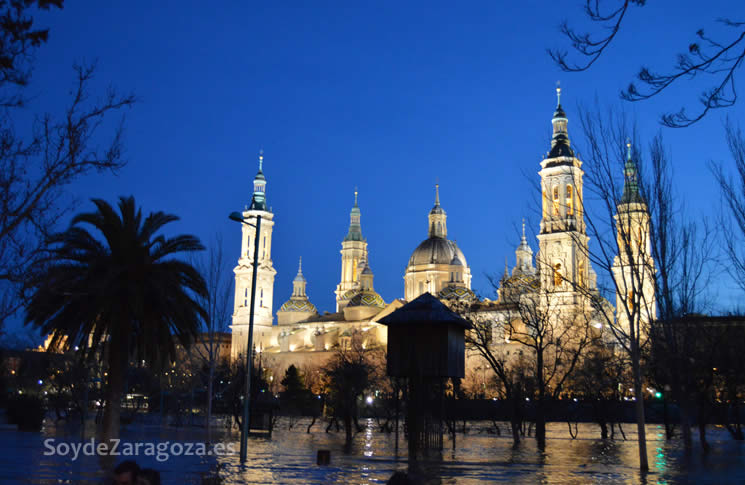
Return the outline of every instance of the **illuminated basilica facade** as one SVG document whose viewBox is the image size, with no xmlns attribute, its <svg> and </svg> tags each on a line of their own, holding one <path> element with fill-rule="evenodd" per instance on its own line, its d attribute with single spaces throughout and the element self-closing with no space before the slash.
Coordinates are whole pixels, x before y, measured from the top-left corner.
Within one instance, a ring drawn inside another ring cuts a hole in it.
<svg viewBox="0 0 745 485">
<path fill-rule="evenodd" d="M 305 293 L 307 282 L 300 263 L 293 284 L 292 296 L 279 307 L 276 325 L 271 314 L 275 271 L 271 259 L 271 240 L 274 216 L 267 208 L 265 191 L 266 183 L 261 164 L 254 180 L 254 197 L 242 216 L 248 221 L 262 215 L 254 320 L 254 348 L 263 355 L 281 362 L 280 366 L 323 363 L 337 348 L 348 345 L 351 338 L 361 338 L 363 346 L 385 345 L 387 341 L 386 327 L 377 323 L 381 318 L 424 293 L 429 292 L 452 306 L 469 307 L 495 322 L 511 321 L 518 317 L 514 303 L 521 298 L 543 292 L 548 296 L 543 305 L 552 307 L 557 315 L 588 315 L 595 311 L 614 311 L 609 303 L 605 310 L 593 309 L 588 295 L 596 291 L 596 276 L 590 264 L 583 208 L 583 178 L 582 163 L 572 151 L 567 128 L 568 120 L 560 102 L 560 92 L 557 88 L 558 102 L 552 120 L 552 134 L 550 150 L 540 164 L 542 216 L 538 235 L 538 252 L 535 258 L 525 233 L 525 226 L 515 253 L 515 266 L 510 270 L 506 266 L 495 301 L 478 301 L 471 288 L 471 269 L 464 254 L 455 242 L 448 239 L 447 215 L 440 202 L 438 185 L 435 189 L 435 202 L 428 214 L 428 235 L 414 250 L 405 269 L 403 298 L 387 303 L 374 289 L 371 257 L 374 253 L 363 236 L 358 195 L 355 191 L 348 232 L 341 242 L 340 280 L 335 289 L 336 312 L 320 314 Z M 635 166 L 629 155 L 623 198 L 618 207 L 617 225 L 619 230 L 635 236 L 624 240 L 633 241 L 631 250 L 616 258 L 613 270 L 617 275 L 630 271 L 629 259 L 649 245 L 648 212 L 635 184 Z M 245 355 L 248 333 L 255 227 L 243 225 L 240 259 L 234 271 L 236 280 L 231 355 L 235 359 Z M 641 290 L 642 298 L 654 298 L 652 273 Z M 640 298 L 620 287 L 617 298 Z M 654 314 L 644 316 L 651 320 Z"/>
</svg>

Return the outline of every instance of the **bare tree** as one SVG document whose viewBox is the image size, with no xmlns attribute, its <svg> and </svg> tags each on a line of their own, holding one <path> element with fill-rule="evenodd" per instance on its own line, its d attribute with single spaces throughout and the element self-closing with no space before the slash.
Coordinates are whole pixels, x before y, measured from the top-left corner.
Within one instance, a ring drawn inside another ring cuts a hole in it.
<svg viewBox="0 0 745 485">
<path fill-rule="evenodd" d="M 201 298 L 201 304 L 206 310 L 208 319 L 203 322 L 203 331 L 198 340 L 189 350 L 189 355 L 195 365 L 192 366 L 196 373 L 206 368 L 207 394 L 207 402 L 206 425 L 209 433 L 212 414 L 212 404 L 214 393 L 215 373 L 221 357 L 222 334 L 228 331 L 231 314 L 232 278 L 223 253 L 222 235 L 217 234 L 205 255 L 193 263 L 207 283 L 208 294 L 205 298 Z"/>
<path fill-rule="evenodd" d="M 469 350 L 478 354 L 498 380 L 504 392 L 504 399 L 507 404 L 513 440 L 515 444 L 520 443 L 520 431 L 522 412 L 522 396 L 520 384 L 522 380 L 516 374 L 518 367 L 512 365 L 514 359 L 510 359 L 508 348 L 504 343 L 507 323 L 503 320 L 494 318 L 491 314 L 476 307 L 472 307 L 467 310 L 459 312 L 465 318 L 471 322 L 472 328 L 466 334 L 466 344 Z"/>
<path fill-rule="evenodd" d="M 592 264 L 605 276 L 606 287 L 595 295 L 598 306 L 602 305 L 606 296 L 616 294 L 616 312 L 597 312 L 606 318 L 604 324 L 613 335 L 615 344 L 629 357 L 631 364 L 639 440 L 640 465 L 643 471 L 648 469 L 645 438 L 643 352 L 651 333 L 674 343 L 676 337 L 675 317 L 700 307 L 708 275 L 707 270 L 713 242 L 707 231 L 702 234 L 694 223 L 686 220 L 683 209 L 673 195 L 670 168 L 661 138 L 656 137 L 650 145 L 651 165 L 644 171 L 640 150 L 632 147 L 630 133 L 625 117 L 611 111 L 608 116 L 583 112 L 581 121 L 585 134 L 586 190 L 598 203 L 590 204 L 583 200 L 589 236 L 595 241 L 588 254 Z M 661 328 L 661 332 L 651 332 L 653 323 Z"/>
<path fill-rule="evenodd" d="M 729 18 L 717 19 L 732 35 L 717 32 L 713 37 L 700 28 L 695 34 L 695 40 L 688 45 L 686 51 L 677 55 L 674 67 L 667 73 L 656 72 L 646 67 L 641 67 L 636 78 L 645 88 L 639 88 L 632 82 L 621 94 L 622 98 L 629 101 L 646 100 L 659 94 L 676 82 L 701 77 L 711 79 L 709 87 L 700 94 L 699 100 L 703 106 L 698 113 L 689 116 L 683 107 L 676 113 L 662 114 L 661 123 L 669 127 L 686 127 L 702 119 L 710 110 L 731 107 L 737 100 L 735 75 L 745 59 L 745 22 Z M 577 31 L 564 21 L 561 26 L 561 31 L 569 40 L 574 50 L 580 57 L 580 62 L 573 62 L 566 50 L 550 49 L 549 54 L 559 67 L 568 72 L 584 71 L 590 68 L 603 54 L 615 40 L 624 22 L 632 12 L 632 7 L 643 7 L 647 0 L 614 0 L 610 2 L 600 2 L 596 0 L 585 0 L 584 10 L 587 19 L 601 27 L 598 32 L 592 33 Z"/>
<path fill-rule="evenodd" d="M 111 125 L 111 115 L 136 102 L 133 95 L 121 95 L 111 89 L 98 99 L 92 99 L 90 90 L 95 71 L 95 65 L 74 65 L 75 80 L 67 107 L 57 115 L 42 113 L 31 117 L 32 123 L 27 127 L 27 97 L 24 90 L 28 87 L 36 50 L 48 39 L 48 31 L 35 29 L 30 11 L 35 8 L 62 7 L 63 0 L 14 1 L 0 4 L 0 144 L 0 325 L 24 304 L 30 289 L 27 284 L 30 275 L 41 269 L 37 259 L 41 245 L 57 220 L 71 206 L 63 203 L 64 188 L 74 179 L 88 173 L 117 170 L 125 164 L 122 146 L 123 120 Z"/>
<path fill-rule="evenodd" d="M 735 168 L 734 180 L 721 163 L 712 163 L 711 167 L 722 193 L 723 202 L 727 210 L 723 212 L 719 225 L 723 233 L 723 240 L 727 258 L 726 268 L 738 286 L 745 292 L 745 139 L 739 126 L 734 125 L 731 120 L 727 120 L 725 127 L 726 137 Z"/>
<path fill-rule="evenodd" d="M 546 420 L 548 401 L 557 399 L 566 391 L 565 386 L 580 361 L 582 356 L 590 347 L 595 339 L 590 325 L 592 310 L 589 306 L 584 308 L 576 306 L 568 307 L 562 305 L 551 290 L 542 288 L 521 294 L 516 302 L 520 319 L 510 319 L 507 328 L 509 341 L 517 343 L 529 349 L 533 359 L 536 394 L 535 399 L 536 437 L 540 447 L 545 446 Z"/>
</svg>

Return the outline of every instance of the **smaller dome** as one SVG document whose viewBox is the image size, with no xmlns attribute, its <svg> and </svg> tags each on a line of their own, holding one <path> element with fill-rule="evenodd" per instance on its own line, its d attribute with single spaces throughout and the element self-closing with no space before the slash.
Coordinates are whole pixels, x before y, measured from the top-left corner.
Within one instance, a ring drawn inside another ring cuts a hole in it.
<svg viewBox="0 0 745 485">
<path fill-rule="evenodd" d="M 375 292 L 367 290 L 358 291 L 350 300 L 346 308 L 360 306 L 384 308 L 385 307 L 385 303 L 381 296 Z"/>
<path fill-rule="evenodd" d="M 450 263 L 451 266 L 463 266 L 463 264 L 462 262 L 458 257 L 456 253 L 453 257 L 453 258 Z"/>
<path fill-rule="evenodd" d="M 369 274 L 373 274 L 373 273 L 369 265 L 365 265 L 364 269 L 362 270 L 361 274 L 365 275 Z"/>
<path fill-rule="evenodd" d="M 473 291 L 463 286 L 447 286 L 441 290 L 438 294 L 438 298 L 446 300 L 472 301 L 476 299 L 476 297 Z"/>
<path fill-rule="evenodd" d="M 292 299 L 292 298 L 284 303 L 281 307 L 279 311 L 286 312 L 305 312 L 318 313 L 316 308 L 309 300 L 305 299 Z"/>
</svg>

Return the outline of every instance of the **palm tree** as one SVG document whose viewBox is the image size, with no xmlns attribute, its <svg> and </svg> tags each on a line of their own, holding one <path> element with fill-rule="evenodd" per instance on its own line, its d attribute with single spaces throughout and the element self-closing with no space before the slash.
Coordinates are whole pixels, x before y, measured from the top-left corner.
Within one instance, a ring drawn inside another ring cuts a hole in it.
<svg viewBox="0 0 745 485">
<path fill-rule="evenodd" d="M 52 348 L 78 348 L 85 358 L 99 358 L 107 365 L 106 405 L 101 439 L 106 440 L 118 437 L 120 407 L 127 367 L 130 359 L 144 361 L 156 369 L 176 360 L 176 339 L 187 348 L 198 333 L 200 321 L 208 318 L 204 308 L 198 302 L 198 297 L 206 297 L 208 291 L 204 279 L 191 265 L 172 257 L 177 253 L 204 249 L 197 237 L 190 235 L 181 235 L 169 238 L 155 234 L 167 223 L 178 220 L 176 216 L 160 212 L 150 213 L 144 220 L 132 197 L 119 197 L 119 214 L 105 200 L 93 199 L 97 211 L 75 215 L 67 231 L 50 236 L 43 270 L 34 283 L 34 293 L 26 311 L 25 323 L 36 327 L 51 337 Z"/>
</svg>

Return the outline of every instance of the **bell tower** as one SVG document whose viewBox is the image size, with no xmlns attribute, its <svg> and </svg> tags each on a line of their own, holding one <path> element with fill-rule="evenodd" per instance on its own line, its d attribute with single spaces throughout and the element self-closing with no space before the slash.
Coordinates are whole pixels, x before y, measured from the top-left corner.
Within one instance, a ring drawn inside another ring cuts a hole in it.
<svg viewBox="0 0 745 485">
<path fill-rule="evenodd" d="M 537 263 L 540 273 L 540 285 L 543 290 L 557 293 L 562 299 L 562 303 L 578 303 L 578 288 L 587 288 L 589 283 L 589 269 L 588 238 L 586 234 L 583 213 L 583 172 L 581 168 L 582 163 L 575 155 L 571 147 L 567 128 L 568 120 L 561 104 L 561 88 L 557 87 L 557 106 L 552 119 L 553 130 L 550 151 L 541 163 L 540 171 L 542 196 L 542 218 L 540 223 L 539 248 Z"/>
<path fill-rule="evenodd" d="M 619 253 L 614 259 L 612 270 L 617 289 L 616 296 L 616 313 L 618 324 L 628 332 L 630 317 L 641 324 L 641 329 L 646 329 L 647 325 L 656 318 L 655 284 L 654 279 L 656 271 L 651 251 L 650 230 L 650 218 L 647 205 L 639 191 L 636 165 L 632 159 L 630 141 L 627 145 L 627 159 L 624 166 L 624 186 L 622 196 L 617 206 L 616 222 L 617 238 Z"/>
<path fill-rule="evenodd" d="M 354 205 L 350 213 L 350 224 L 348 232 L 342 242 L 341 257 L 341 275 L 340 282 L 335 292 L 336 296 L 336 312 L 340 311 L 342 307 L 340 304 L 342 297 L 347 291 L 354 289 L 358 289 L 360 285 L 360 263 L 367 260 L 367 243 L 361 232 L 361 213 L 358 203 L 358 192 L 355 188 L 354 197 Z"/>
<path fill-rule="evenodd" d="M 250 205 L 241 213 L 246 224 L 241 224 L 242 229 L 241 247 L 238 265 L 234 268 L 235 278 L 234 310 L 232 320 L 231 361 L 240 357 L 245 358 L 250 317 L 250 303 L 257 216 L 261 216 L 259 235 L 259 243 L 257 275 L 254 308 L 253 344 L 255 348 L 260 349 L 267 346 L 273 319 L 272 314 L 274 278 L 276 273 L 271 258 L 273 224 L 273 214 L 267 206 L 266 195 L 266 179 L 263 172 L 263 150 L 259 155 L 259 169 L 253 181 L 253 195 Z"/>
</svg>

